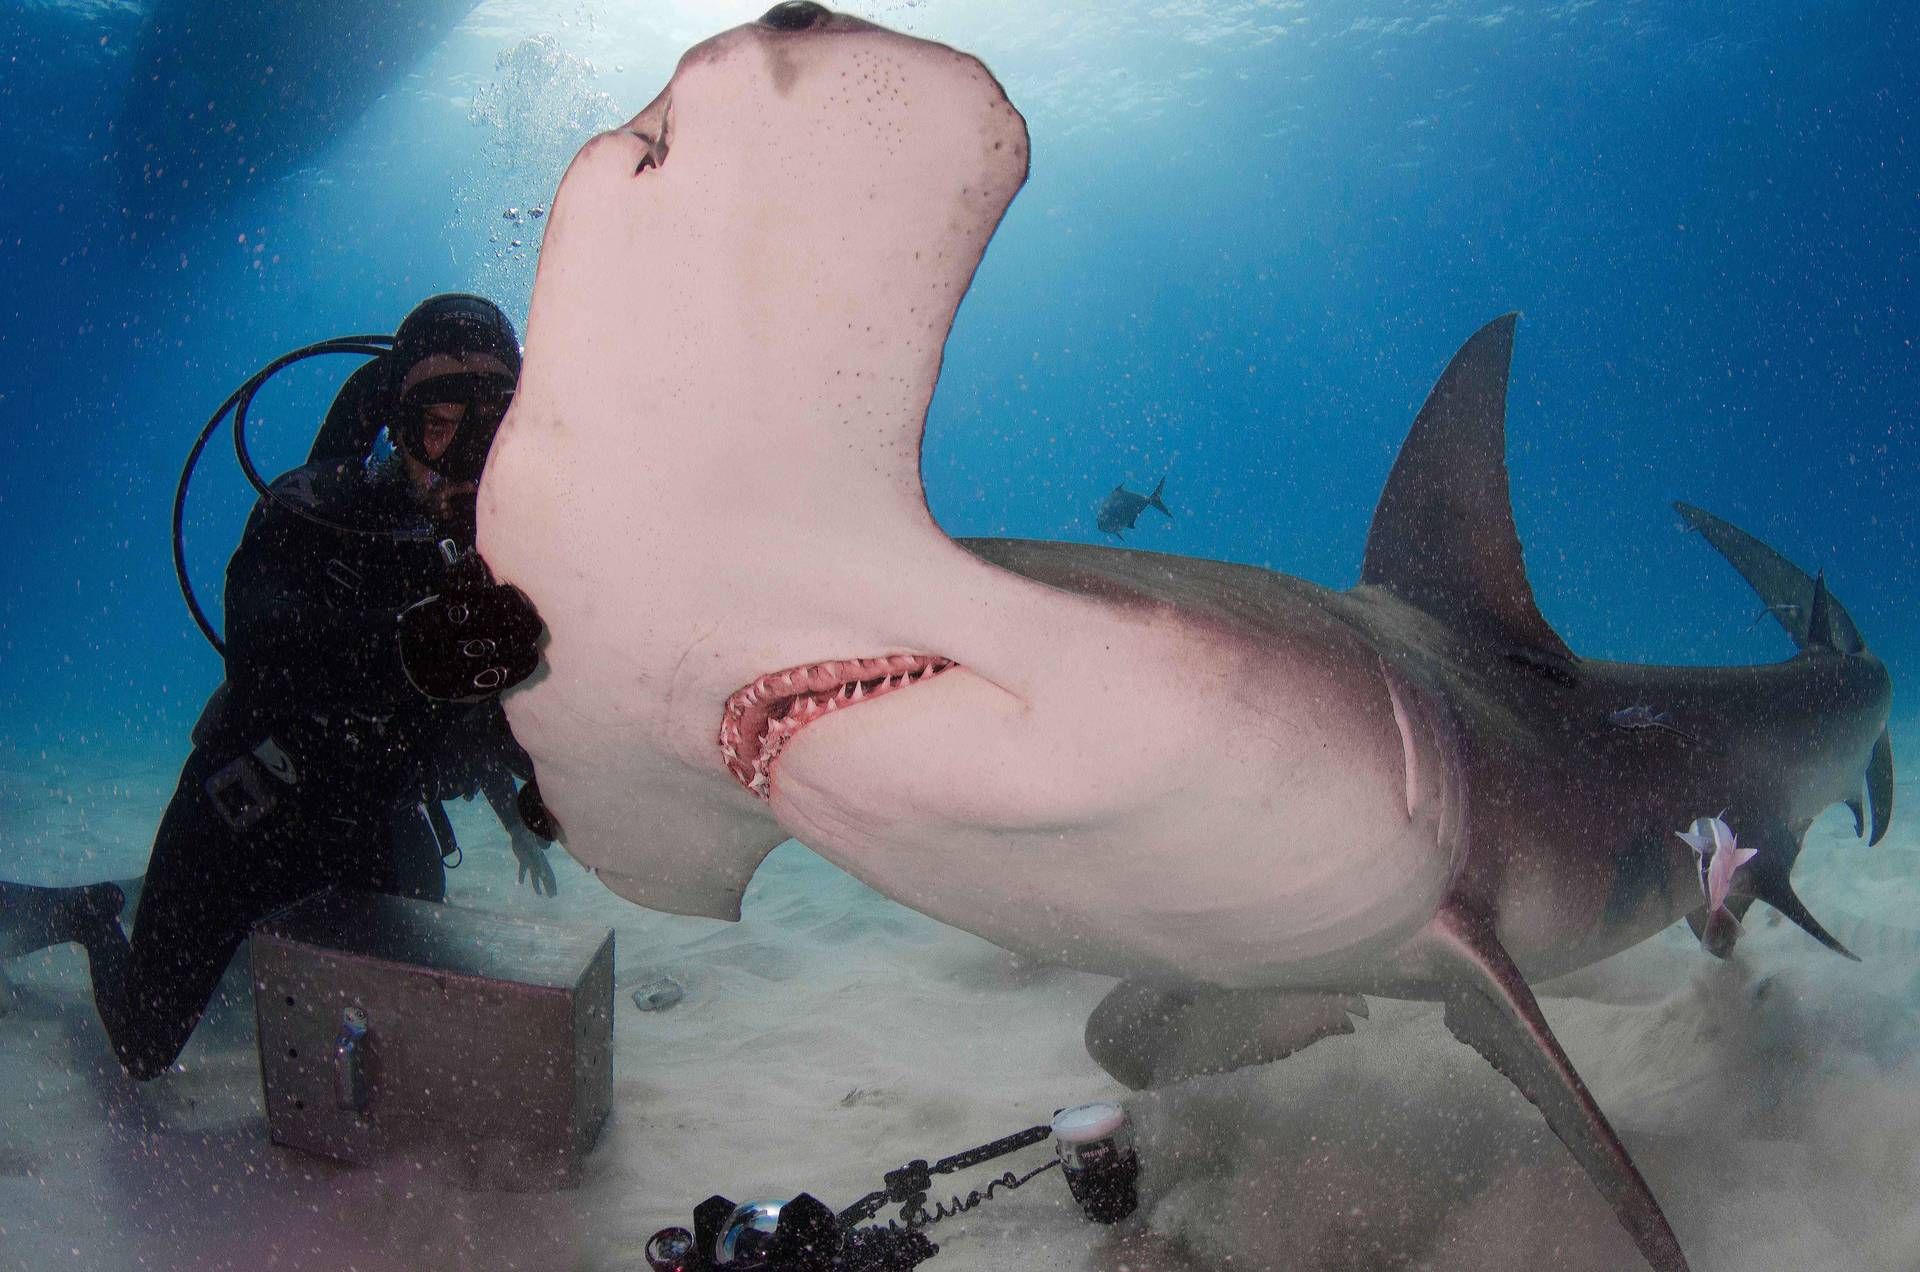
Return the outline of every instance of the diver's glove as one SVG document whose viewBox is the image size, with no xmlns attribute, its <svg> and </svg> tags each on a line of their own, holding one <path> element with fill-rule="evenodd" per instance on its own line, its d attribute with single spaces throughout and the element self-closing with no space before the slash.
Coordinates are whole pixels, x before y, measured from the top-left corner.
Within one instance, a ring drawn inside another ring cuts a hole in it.
<svg viewBox="0 0 1920 1272">
<path fill-rule="evenodd" d="M 546 851 L 549 845 L 531 831 L 521 827 L 510 831 L 510 843 L 518 863 L 517 883 L 527 883 L 530 877 L 536 894 L 552 897 L 557 895 L 557 880 Z"/>
<path fill-rule="evenodd" d="M 423 695 L 440 700 L 471 703 L 493 696 L 531 676 L 539 661 L 538 640 L 545 628 L 529 600 L 513 585 L 496 583 L 477 554 L 470 551 L 452 564 L 449 583 L 442 591 L 411 606 L 399 615 L 399 650 L 406 677 Z"/>
</svg>

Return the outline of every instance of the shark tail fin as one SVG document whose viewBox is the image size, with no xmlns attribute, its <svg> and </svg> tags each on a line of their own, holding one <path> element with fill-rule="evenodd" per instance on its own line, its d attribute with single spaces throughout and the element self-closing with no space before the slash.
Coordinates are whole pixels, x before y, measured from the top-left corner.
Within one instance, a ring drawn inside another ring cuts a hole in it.
<svg viewBox="0 0 1920 1272">
<path fill-rule="evenodd" d="M 1877 844 L 1885 835 L 1890 823 L 1895 786 L 1893 761 L 1889 731 L 1883 729 L 1876 742 L 1871 755 L 1866 777 L 1866 782 L 1871 809 L 1870 845 Z"/>
<path fill-rule="evenodd" d="M 1163 474 L 1147 499 L 1147 505 L 1159 510 L 1171 520 L 1172 514 L 1161 498 L 1166 479 Z"/>
<path fill-rule="evenodd" d="M 1455 1037 L 1474 1049 L 1533 1103 L 1612 1207 L 1616 1218 L 1632 1237 L 1645 1261 L 1657 1272 L 1687 1272 L 1688 1264 L 1656 1199 L 1555 1038 L 1522 975 L 1497 940 L 1492 923 L 1455 900 L 1443 907 L 1430 929 L 1443 965 L 1445 1024 Z"/>
<path fill-rule="evenodd" d="M 1866 653 L 1866 643 L 1850 614 L 1825 586 L 1823 573 L 1811 577 L 1767 544 L 1727 522 L 1692 505 L 1676 501 L 1674 507 L 1689 529 L 1697 531 L 1730 563 L 1755 590 L 1774 619 L 1801 651 L 1836 651 L 1845 655 Z M 1894 794 L 1894 773 L 1889 732 L 1883 729 L 1873 749 L 1865 777 L 1870 811 L 1869 844 L 1878 844 L 1890 825 Z"/>
</svg>

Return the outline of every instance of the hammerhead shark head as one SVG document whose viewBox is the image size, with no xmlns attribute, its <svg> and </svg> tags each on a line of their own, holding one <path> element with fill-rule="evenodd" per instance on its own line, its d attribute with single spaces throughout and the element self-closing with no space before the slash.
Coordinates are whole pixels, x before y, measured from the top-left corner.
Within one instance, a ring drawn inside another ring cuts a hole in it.
<svg viewBox="0 0 1920 1272">
<path fill-rule="evenodd" d="M 1133 1085 L 1271 1059 L 1345 1027 L 1362 994 L 1440 1001 L 1448 1028 L 1517 1084 L 1581 1163 L 1654 1269 L 1687 1265 L 1654 1197 L 1550 1030 L 1527 983 L 1601 960 L 1707 908 L 1697 855 L 1675 832 L 1718 815 L 1753 853 L 1725 882 L 1730 913 L 1763 900 L 1836 949 L 1792 892 L 1790 873 L 1808 823 L 1830 803 L 1847 801 L 1880 838 L 1892 806 L 1888 676 L 1822 583 L 1705 512 L 1682 512 L 1753 581 L 1800 647 L 1787 663 L 1729 668 L 1638 666 L 1578 658 L 1536 609 L 1508 500 L 1503 427 L 1515 316 L 1495 318 L 1459 349 L 1420 410 L 1379 500 L 1358 585 L 1343 592 L 1250 566 L 1084 544 L 947 537 L 926 509 L 919 468 L 921 433 L 955 311 L 1029 165 L 1025 122 L 978 60 L 805 3 L 788 3 L 688 51 L 664 92 L 629 122 L 586 143 L 554 199 L 529 318 L 524 377 L 481 484 L 479 547 L 496 576 L 523 589 L 547 626 L 540 670 L 505 703 L 567 848 L 617 893 L 656 909 L 732 919 L 758 862 L 790 835 L 893 899 L 1027 955 L 1123 979 L 1087 1026 L 1094 1057 Z M 1622 729 L 1613 715 L 1642 703 L 1675 728 Z"/>
</svg>

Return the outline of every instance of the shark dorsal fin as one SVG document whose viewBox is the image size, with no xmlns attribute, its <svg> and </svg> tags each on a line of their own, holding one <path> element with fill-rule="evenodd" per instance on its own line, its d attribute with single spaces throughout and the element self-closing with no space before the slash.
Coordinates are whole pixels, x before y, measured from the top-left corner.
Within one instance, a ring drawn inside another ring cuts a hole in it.
<svg viewBox="0 0 1920 1272">
<path fill-rule="evenodd" d="M 1378 503 L 1366 545 L 1361 581 L 1391 592 L 1454 625 L 1492 627 L 1510 640 L 1562 657 L 1572 654 L 1537 609 L 1527 576 L 1510 505 L 1505 452 L 1505 403 L 1516 313 L 1490 321 L 1459 349 L 1426 399 L 1401 450 Z"/>
</svg>

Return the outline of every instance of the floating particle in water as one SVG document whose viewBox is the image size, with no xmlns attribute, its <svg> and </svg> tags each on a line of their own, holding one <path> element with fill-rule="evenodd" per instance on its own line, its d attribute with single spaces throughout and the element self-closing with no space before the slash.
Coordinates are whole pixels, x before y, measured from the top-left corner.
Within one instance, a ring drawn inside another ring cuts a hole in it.
<svg viewBox="0 0 1920 1272">
<path fill-rule="evenodd" d="M 510 206 L 503 211 L 502 215 L 503 219 L 513 222 L 518 222 L 521 216 L 520 209 L 515 206 Z"/>
<path fill-rule="evenodd" d="M 544 206 L 539 205 L 535 205 L 528 210 L 527 215 L 530 219 L 537 220 L 542 218 L 545 214 L 546 210 Z"/>
<path fill-rule="evenodd" d="M 522 246 L 522 240 L 516 238 L 511 240 L 510 247 L 514 248 L 518 248 Z"/>
</svg>

